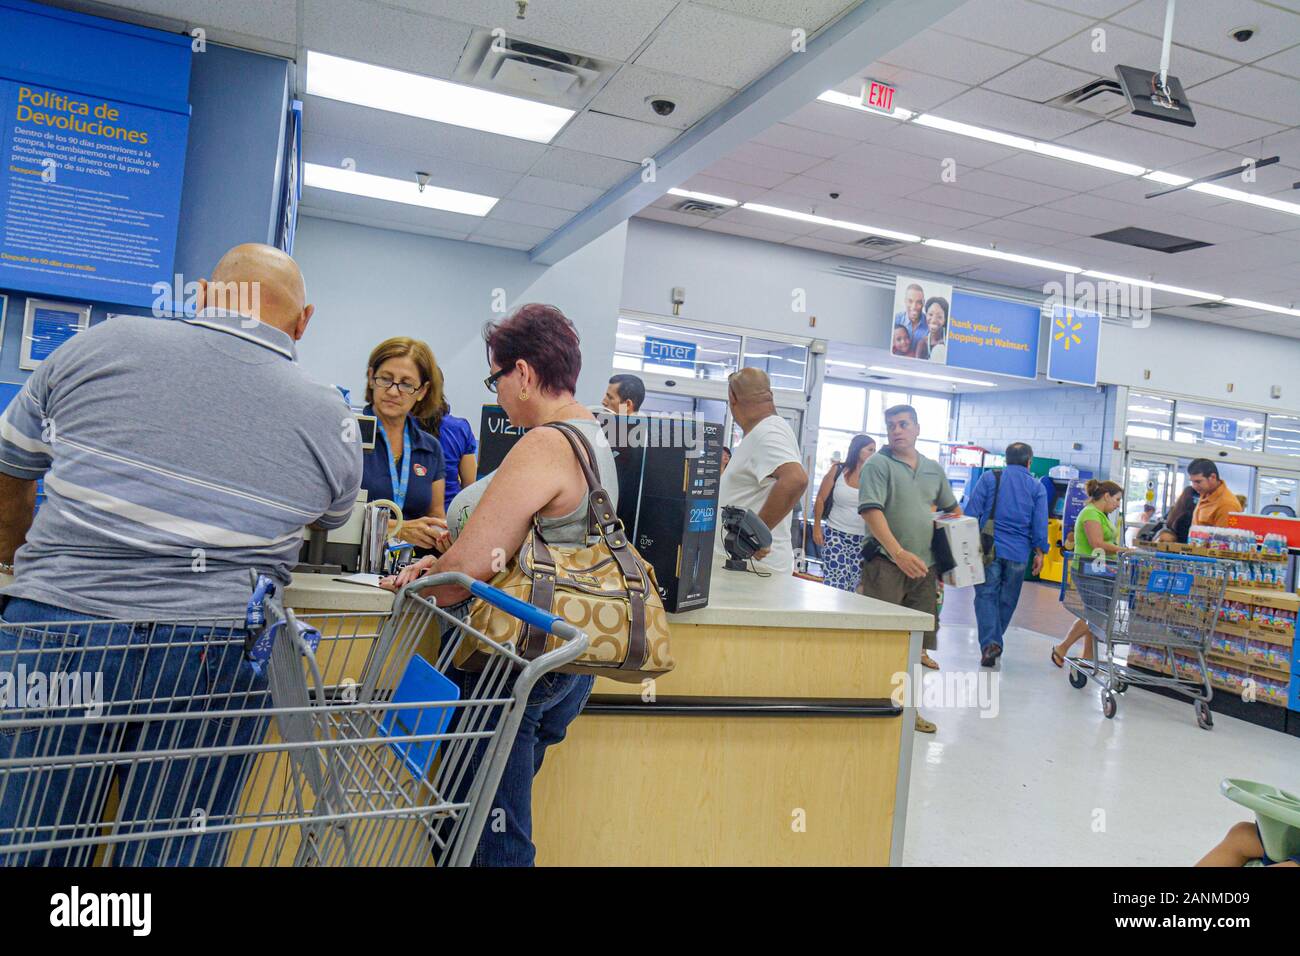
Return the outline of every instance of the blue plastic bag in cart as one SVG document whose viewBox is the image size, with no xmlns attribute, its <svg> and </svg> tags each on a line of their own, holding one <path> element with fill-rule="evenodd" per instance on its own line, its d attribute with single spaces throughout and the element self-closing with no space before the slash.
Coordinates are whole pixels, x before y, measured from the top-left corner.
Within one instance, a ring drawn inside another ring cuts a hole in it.
<svg viewBox="0 0 1300 956">
<path fill-rule="evenodd" d="M 392 703 L 425 703 L 437 701 L 456 701 L 460 699 L 460 691 L 457 685 L 441 673 L 421 656 L 414 655 L 393 694 Z M 415 735 L 443 734 L 450 722 L 454 708 L 426 707 L 390 710 L 383 720 L 382 729 L 389 736 L 405 737 Z M 391 748 L 414 776 L 421 780 L 427 776 L 441 742 L 436 740 L 423 740 L 406 743 L 392 744 Z"/>
</svg>

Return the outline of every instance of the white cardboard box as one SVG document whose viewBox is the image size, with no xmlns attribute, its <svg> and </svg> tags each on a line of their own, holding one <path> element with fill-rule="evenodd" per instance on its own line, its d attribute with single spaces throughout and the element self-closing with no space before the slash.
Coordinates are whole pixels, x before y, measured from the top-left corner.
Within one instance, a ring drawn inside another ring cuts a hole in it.
<svg viewBox="0 0 1300 956">
<path fill-rule="evenodd" d="M 944 583 L 957 588 L 984 583 L 985 577 L 978 522 L 975 518 L 966 516 L 955 517 L 944 514 L 935 514 L 935 527 L 944 532 L 957 567 L 942 576 Z"/>
</svg>

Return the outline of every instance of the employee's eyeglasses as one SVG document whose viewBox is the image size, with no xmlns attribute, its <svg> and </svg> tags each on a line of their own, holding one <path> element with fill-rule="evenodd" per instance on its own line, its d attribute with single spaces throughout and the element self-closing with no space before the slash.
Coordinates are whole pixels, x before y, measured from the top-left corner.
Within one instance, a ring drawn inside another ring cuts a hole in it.
<svg viewBox="0 0 1300 956">
<path fill-rule="evenodd" d="M 483 380 L 485 387 L 492 393 L 497 393 L 499 380 L 513 370 L 513 366 L 507 366 L 491 374 Z"/>
<path fill-rule="evenodd" d="M 380 391 L 387 391 L 395 386 L 401 394 L 411 396 L 423 386 L 419 384 L 412 384 L 408 382 L 399 382 L 387 376 L 374 376 L 371 380 L 374 387 Z"/>
</svg>

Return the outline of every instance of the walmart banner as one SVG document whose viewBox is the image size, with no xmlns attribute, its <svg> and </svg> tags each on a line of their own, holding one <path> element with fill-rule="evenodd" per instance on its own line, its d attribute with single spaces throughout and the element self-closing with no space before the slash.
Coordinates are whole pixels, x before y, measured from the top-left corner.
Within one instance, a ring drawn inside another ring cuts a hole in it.
<svg viewBox="0 0 1300 956">
<path fill-rule="evenodd" d="M 1069 306 L 1057 304 L 1053 308 L 1049 329 L 1048 379 L 1095 387 L 1097 381 L 1097 367 L 1101 321 L 1100 313 L 1079 310 Z"/>
<path fill-rule="evenodd" d="M 962 292 L 953 292 L 947 344 L 947 366 L 1032 379 L 1036 377 L 1041 319 L 1040 306 L 1010 302 Z"/>
</svg>

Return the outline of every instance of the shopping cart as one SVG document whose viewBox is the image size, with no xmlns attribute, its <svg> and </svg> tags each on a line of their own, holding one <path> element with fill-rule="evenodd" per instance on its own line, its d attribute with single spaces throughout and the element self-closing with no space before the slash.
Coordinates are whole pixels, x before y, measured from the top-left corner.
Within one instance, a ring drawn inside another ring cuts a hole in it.
<svg viewBox="0 0 1300 956">
<path fill-rule="evenodd" d="M 1188 697 L 1194 704 L 1198 726 L 1208 730 L 1214 726 L 1209 705 L 1213 692 L 1205 657 L 1220 611 L 1227 582 L 1214 574 L 1215 560 L 1197 556 L 1135 551 L 1119 553 L 1116 560 L 1104 563 L 1067 554 L 1060 598 L 1070 612 L 1087 624 L 1094 637 L 1092 658 L 1067 658 L 1071 686 L 1082 689 L 1090 676 L 1101 684 L 1103 715 L 1112 719 L 1117 711 L 1117 696 L 1133 684 L 1164 688 Z M 1142 645 L 1163 654 L 1168 675 L 1133 667 L 1117 654 L 1121 646 Z"/>
<path fill-rule="evenodd" d="M 100 620 L 0 627 L 0 865 L 184 865 L 468 865 L 474 853 L 531 691 L 538 677 L 579 657 L 589 638 L 565 622 L 462 574 L 435 574 L 413 582 L 397 594 L 390 613 L 312 615 L 306 623 L 276 601 L 271 580 L 259 577 L 245 619 L 176 622 Z M 501 610 L 564 639 L 558 648 L 529 662 L 436 605 L 430 589 L 457 584 Z M 482 672 L 464 676 L 450 667 L 457 645 L 472 636 L 495 650 Z"/>
</svg>

